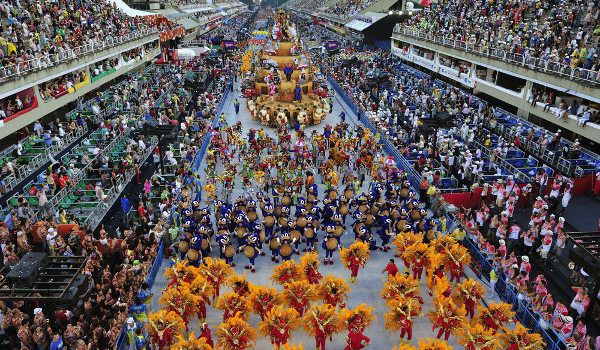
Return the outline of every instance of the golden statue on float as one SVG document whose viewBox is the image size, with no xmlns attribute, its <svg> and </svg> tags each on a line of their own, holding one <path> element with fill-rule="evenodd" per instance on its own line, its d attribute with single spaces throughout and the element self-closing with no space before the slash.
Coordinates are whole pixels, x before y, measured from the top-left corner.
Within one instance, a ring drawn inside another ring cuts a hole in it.
<svg viewBox="0 0 600 350">
<path fill-rule="evenodd" d="M 280 11 L 275 14 L 275 22 L 270 36 L 258 51 L 256 57 L 254 73 L 254 94 L 248 97 L 247 103 L 253 119 L 264 125 L 275 127 L 286 124 L 294 125 L 297 120 L 302 125 L 319 124 L 330 111 L 330 104 L 322 90 L 314 91 L 314 70 L 311 66 L 307 54 L 303 49 L 294 25 L 290 24 L 289 15 Z"/>
</svg>

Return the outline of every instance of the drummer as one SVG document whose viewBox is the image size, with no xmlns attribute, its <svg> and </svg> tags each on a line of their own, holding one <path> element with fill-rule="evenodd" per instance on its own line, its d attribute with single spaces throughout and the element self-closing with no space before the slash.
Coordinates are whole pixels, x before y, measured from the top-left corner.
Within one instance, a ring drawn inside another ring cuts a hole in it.
<svg viewBox="0 0 600 350">
<path fill-rule="evenodd" d="M 255 260 L 257 256 L 262 253 L 258 246 L 259 239 L 258 235 L 254 234 L 249 234 L 245 244 L 238 248 L 238 252 L 244 251 L 244 253 L 249 260 L 249 265 L 245 265 L 245 269 L 250 269 L 253 274 L 255 271 Z"/>
<path fill-rule="evenodd" d="M 281 257 L 282 261 L 289 261 L 291 258 L 292 253 L 292 249 L 291 245 L 294 243 L 292 238 L 289 232 L 287 230 L 282 232 L 281 231 L 281 235 L 279 239 L 280 245 L 278 249 L 279 254 Z"/>
<path fill-rule="evenodd" d="M 330 264 L 332 265 L 334 264 L 333 257 L 333 253 L 338 246 L 338 241 L 335 235 L 335 226 L 329 224 L 325 229 L 326 233 L 324 238 L 322 242 L 322 247 L 325 251 L 324 265 Z"/>
<path fill-rule="evenodd" d="M 229 236 L 228 232 L 223 234 L 217 237 L 217 240 L 219 244 L 220 248 L 220 258 L 226 260 L 224 261 L 232 267 L 235 267 L 236 265 L 233 261 L 233 251 L 229 252 L 228 253 L 228 249 L 233 250 L 233 246 L 230 243 Z M 227 255 L 232 254 L 229 256 Z"/>
</svg>

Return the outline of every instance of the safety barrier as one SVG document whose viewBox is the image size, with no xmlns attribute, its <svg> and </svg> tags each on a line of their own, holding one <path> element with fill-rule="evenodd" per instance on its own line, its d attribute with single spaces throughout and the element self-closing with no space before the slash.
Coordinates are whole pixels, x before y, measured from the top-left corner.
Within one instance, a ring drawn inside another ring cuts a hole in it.
<svg viewBox="0 0 600 350">
<path fill-rule="evenodd" d="M 540 334 L 546 344 L 544 350 L 564 350 L 568 346 L 553 328 L 544 329 L 540 323 L 542 316 L 537 312 L 529 309 L 530 304 L 525 299 L 520 300 L 516 287 L 506 282 L 503 273 L 499 278 L 495 285 L 494 291 L 502 301 L 513 306 L 513 310 L 516 314 L 516 318 L 528 329 L 530 333 L 536 333 Z M 471 258 L 471 267 L 474 273 L 482 280 L 490 281 L 490 273 L 493 268 L 490 262 L 471 240 L 465 238 L 462 243 L 469 251 Z M 464 228 L 460 222 L 455 220 L 449 215 L 447 215 L 447 227 L 453 228 L 455 224 Z"/>
</svg>

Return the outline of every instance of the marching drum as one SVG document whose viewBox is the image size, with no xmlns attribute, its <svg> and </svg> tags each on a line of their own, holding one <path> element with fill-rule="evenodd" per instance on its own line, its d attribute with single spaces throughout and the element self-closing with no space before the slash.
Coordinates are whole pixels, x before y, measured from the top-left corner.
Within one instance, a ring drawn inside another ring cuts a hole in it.
<svg viewBox="0 0 600 350">
<path fill-rule="evenodd" d="M 277 250 L 280 246 L 280 242 L 276 239 L 278 238 L 272 238 L 269 243 L 269 249 L 273 250 Z"/>
<path fill-rule="evenodd" d="M 299 240 L 301 236 L 300 232 L 297 230 L 292 230 L 290 233 L 290 237 L 292 238 L 294 242 Z"/>
<path fill-rule="evenodd" d="M 396 229 L 399 231 L 404 232 L 406 225 L 407 221 L 405 220 L 398 220 L 396 224 Z"/>
<path fill-rule="evenodd" d="M 314 229 L 310 227 L 307 227 L 305 230 L 304 234 L 306 238 L 310 239 L 314 237 Z"/>
<path fill-rule="evenodd" d="M 284 217 L 280 217 L 278 221 L 278 224 L 283 227 L 287 226 L 288 220 L 288 218 Z"/>
<path fill-rule="evenodd" d="M 247 215 L 249 221 L 252 222 L 256 221 L 258 217 L 256 213 L 256 212 L 251 211 L 253 212 L 249 212 Z"/>
<path fill-rule="evenodd" d="M 346 190 L 344 194 L 348 200 L 350 200 L 354 197 L 354 193 L 353 191 L 349 189 L 350 190 Z"/>
<path fill-rule="evenodd" d="M 206 250 L 208 248 L 209 244 L 209 240 L 206 238 L 205 237 L 202 241 L 201 248 L 202 250 Z"/>
<path fill-rule="evenodd" d="M 239 238 L 243 238 L 246 233 L 246 229 L 243 227 L 238 227 L 234 230 L 236 230 L 236 236 Z"/>
<path fill-rule="evenodd" d="M 182 253 L 186 253 L 189 249 L 189 243 L 185 241 L 180 241 L 178 245 L 179 251 Z"/>
<path fill-rule="evenodd" d="M 292 253 L 292 248 L 290 244 L 286 243 L 280 246 L 280 254 L 285 257 L 287 257 L 291 255 Z"/>
<path fill-rule="evenodd" d="M 348 206 L 346 204 L 342 204 L 339 208 L 338 210 L 341 215 L 346 215 L 348 212 Z"/>
<path fill-rule="evenodd" d="M 326 245 L 327 249 L 332 250 L 336 249 L 338 243 L 337 239 L 331 237 L 327 240 Z"/>
<path fill-rule="evenodd" d="M 187 258 L 191 261 L 196 261 L 198 258 L 198 252 L 196 250 L 192 249 L 189 249 L 187 253 Z"/>
<path fill-rule="evenodd" d="M 344 230 L 345 229 L 341 226 L 336 226 L 335 229 L 334 236 L 339 237 L 343 234 Z"/>
<path fill-rule="evenodd" d="M 369 214 L 367 214 L 366 217 L 365 223 L 369 226 L 373 224 L 374 219 L 373 215 Z"/>
<path fill-rule="evenodd" d="M 337 198 L 338 194 L 336 190 L 331 190 L 329 193 L 329 199 L 334 200 Z"/>
<path fill-rule="evenodd" d="M 265 226 L 269 227 L 273 227 L 275 221 L 273 217 L 274 216 L 268 216 L 264 218 L 265 224 Z"/>
<path fill-rule="evenodd" d="M 414 222 L 422 218 L 421 217 L 419 210 L 416 208 L 412 210 L 410 216 L 411 214 L 411 218 Z"/>
<path fill-rule="evenodd" d="M 282 204 L 286 206 L 289 206 L 291 204 L 292 200 L 289 196 L 286 196 L 282 197 Z"/>
<path fill-rule="evenodd" d="M 304 228 L 306 226 L 307 222 L 306 218 L 304 217 L 299 217 L 297 220 L 297 226 L 301 228 Z"/>
<path fill-rule="evenodd" d="M 235 253 L 235 247 L 234 249 L 233 245 L 230 244 L 226 246 L 224 254 L 227 258 L 232 258 Z"/>
<path fill-rule="evenodd" d="M 246 246 L 244 249 L 244 253 L 247 258 L 253 258 L 255 254 L 255 250 L 254 247 L 250 246 Z"/>
</svg>

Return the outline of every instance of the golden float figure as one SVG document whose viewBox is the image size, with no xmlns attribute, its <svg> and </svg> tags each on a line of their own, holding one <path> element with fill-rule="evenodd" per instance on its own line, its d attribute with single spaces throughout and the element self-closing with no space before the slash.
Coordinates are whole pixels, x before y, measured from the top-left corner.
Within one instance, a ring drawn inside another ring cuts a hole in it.
<svg viewBox="0 0 600 350">
<path fill-rule="evenodd" d="M 264 125 L 274 127 L 287 124 L 292 125 L 298 122 L 302 125 L 311 125 L 321 123 L 330 111 L 330 103 L 321 89 L 315 92 L 314 87 L 315 68 L 311 66 L 307 53 L 303 49 L 294 25 L 290 23 L 288 15 L 280 11 L 275 14 L 275 22 L 270 35 L 262 46 L 256 51 L 256 55 L 248 54 L 244 66 L 245 72 L 250 69 L 249 58 L 254 58 L 254 88 L 253 93 L 245 95 L 248 97 L 247 103 L 253 119 Z"/>
</svg>

